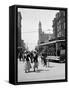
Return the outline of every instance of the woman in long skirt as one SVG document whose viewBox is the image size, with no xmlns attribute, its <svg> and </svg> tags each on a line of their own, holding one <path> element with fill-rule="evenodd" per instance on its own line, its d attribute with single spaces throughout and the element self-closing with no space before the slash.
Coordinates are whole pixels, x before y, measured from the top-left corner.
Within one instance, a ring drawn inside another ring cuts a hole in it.
<svg viewBox="0 0 69 90">
<path fill-rule="evenodd" d="M 26 59 L 25 67 L 25 71 L 26 73 L 29 72 L 31 67 L 29 54 L 27 54 Z"/>
</svg>

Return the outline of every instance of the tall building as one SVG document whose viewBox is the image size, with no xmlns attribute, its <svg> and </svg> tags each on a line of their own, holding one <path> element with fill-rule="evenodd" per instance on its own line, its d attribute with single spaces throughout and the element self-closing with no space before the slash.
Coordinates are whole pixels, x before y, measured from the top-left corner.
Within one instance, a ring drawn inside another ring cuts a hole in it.
<svg viewBox="0 0 69 90">
<path fill-rule="evenodd" d="M 39 22 L 39 31 L 38 29 L 39 37 L 38 44 L 44 43 L 49 41 L 49 34 L 45 34 L 42 30 L 42 25 L 40 21 Z"/>
<path fill-rule="evenodd" d="M 22 20 L 21 14 L 22 13 L 18 12 L 18 47 L 21 47 L 21 18 Z"/>
<path fill-rule="evenodd" d="M 53 35 L 54 33 L 53 38 L 56 39 L 61 37 L 65 38 L 65 11 L 59 11 L 56 15 L 53 21 Z"/>
<path fill-rule="evenodd" d="M 53 21 L 53 39 L 56 40 L 60 40 L 60 39 L 65 41 L 65 11 L 62 10 L 58 12 L 55 17 Z M 61 52 L 61 48 L 65 50 L 65 42 L 58 42 L 60 43 L 56 43 L 56 55 L 60 56 L 58 55 L 61 55 L 57 52 Z"/>
<path fill-rule="evenodd" d="M 22 17 L 20 12 L 18 12 L 18 48 L 19 52 L 20 50 L 24 52 L 26 49 L 25 45 L 24 40 L 21 39 L 21 23 Z"/>
</svg>

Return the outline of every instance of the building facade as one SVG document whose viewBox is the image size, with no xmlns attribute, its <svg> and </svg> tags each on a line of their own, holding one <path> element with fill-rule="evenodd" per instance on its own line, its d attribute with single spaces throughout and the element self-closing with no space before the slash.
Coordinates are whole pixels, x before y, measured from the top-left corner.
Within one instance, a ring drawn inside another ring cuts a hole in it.
<svg viewBox="0 0 69 90">
<path fill-rule="evenodd" d="M 21 14 L 22 13 L 18 12 L 18 47 L 21 47 L 21 18 L 22 20 Z"/>
<path fill-rule="evenodd" d="M 53 21 L 53 39 L 56 40 L 65 40 L 65 11 L 62 11 L 62 10 L 58 12 L 55 17 Z M 60 43 L 62 42 L 58 43 L 56 43 L 56 51 L 60 51 L 61 53 L 61 48 L 65 50 L 65 43 L 64 42 Z M 56 56 L 57 55 L 60 53 L 56 52 Z"/>
<path fill-rule="evenodd" d="M 59 11 L 56 15 L 53 21 L 53 39 L 61 38 L 61 37 L 65 38 L 65 11 Z"/>
<path fill-rule="evenodd" d="M 21 23 L 22 17 L 20 12 L 18 12 L 18 51 L 20 51 L 24 52 L 26 49 L 25 44 L 23 39 L 22 41 L 21 34 Z"/>
</svg>

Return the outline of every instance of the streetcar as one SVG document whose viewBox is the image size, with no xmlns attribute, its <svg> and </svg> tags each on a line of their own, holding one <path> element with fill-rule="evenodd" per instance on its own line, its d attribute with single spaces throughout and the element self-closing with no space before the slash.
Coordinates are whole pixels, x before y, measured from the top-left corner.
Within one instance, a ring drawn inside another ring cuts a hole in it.
<svg viewBox="0 0 69 90">
<path fill-rule="evenodd" d="M 65 43 L 66 45 L 65 39 L 61 40 L 55 40 L 47 42 L 48 43 L 43 43 L 39 45 L 39 49 L 40 53 L 46 53 L 47 57 L 46 59 L 49 59 L 51 61 L 64 62 L 65 62 Z"/>
</svg>

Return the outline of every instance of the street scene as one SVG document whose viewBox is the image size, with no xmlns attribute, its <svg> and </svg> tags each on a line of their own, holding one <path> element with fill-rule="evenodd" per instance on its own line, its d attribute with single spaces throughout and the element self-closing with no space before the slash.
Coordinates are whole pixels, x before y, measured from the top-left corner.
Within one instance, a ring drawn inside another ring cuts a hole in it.
<svg viewBox="0 0 69 90">
<path fill-rule="evenodd" d="M 18 42 L 17 53 L 18 55 L 17 60 L 18 66 L 17 64 L 18 76 L 18 82 L 22 82 L 35 81 L 58 80 L 65 79 L 65 65 L 66 61 L 65 56 L 66 47 L 65 32 L 65 11 L 61 10 L 48 10 L 32 9 L 28 9 L 18 8 Z"/>
</svg>

